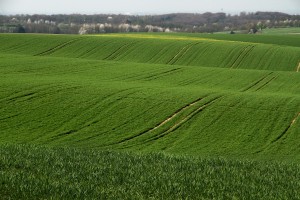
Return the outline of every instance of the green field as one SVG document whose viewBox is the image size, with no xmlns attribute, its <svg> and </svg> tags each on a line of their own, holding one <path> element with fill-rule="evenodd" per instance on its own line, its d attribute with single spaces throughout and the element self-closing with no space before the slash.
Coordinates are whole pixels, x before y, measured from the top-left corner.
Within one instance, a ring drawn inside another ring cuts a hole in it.
<svg viewBox="0 0 300 200">
<path fill-rule="evenodd" d="M 265 34 L 300 34 L 300 27 L 293 27 L 291 28 L 278 28 L 264 29 L 263 32 Z"/>
<path fill-rule="evenodd" d="M 49 198 L 96 198 L 98 194 L 103 198 L 148 199 L 215 198 L 258 199 L 299 199 L 300 183 L 299 179 L 300 145 L 300 35 L 219 35 L 181 34 L 112 34 L 87 36 L 19 34 L 0 34 L 0 41 L 0 175 L 0 192 L 4 197 L 16 199 Z"/>
<path fill-rule="evenodd" d="M 299 164 L 284 164 L 276 162 L 263 163 L 254 161 L 236 160 L 227 160 L 219 158 L 203 159 L 187 156 L 173 156 L 155 153 L 147 154 L 131 154 L 124 152 L 85 150 L 62 148 L 50 148 L 34 146 L 15 146 L 5 145 L 0 148 L 1 170 L 1 185 L 0 189 L 1 199 L 121 199 L 248 199 L 300 199 L 300 193 L 299 188 L 300 168 Z"/>
</svg>

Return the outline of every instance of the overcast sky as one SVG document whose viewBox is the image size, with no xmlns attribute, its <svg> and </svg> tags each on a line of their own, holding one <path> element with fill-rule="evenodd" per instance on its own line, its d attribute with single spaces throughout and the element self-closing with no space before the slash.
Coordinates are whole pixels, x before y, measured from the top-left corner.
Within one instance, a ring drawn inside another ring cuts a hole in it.
<svg viewBox="0 0 300 200">
<path fill-rule="evenodd" d="M 118 13 L 127 14 L 156 14 L 180 12 L 198 13 L 209 12 L 215 12 L 238 13 L 242 11 L 250 12 L 259 11 L 273 11 L 286 12 L 292 14 L 300 14 L 300 0 L 101 0 L 103 1 L 97 0 L 0 0 L 0 14 L 71 14 L 75 13 L 88 14 L 111 13 L 120 14 Z"/>
</svg>

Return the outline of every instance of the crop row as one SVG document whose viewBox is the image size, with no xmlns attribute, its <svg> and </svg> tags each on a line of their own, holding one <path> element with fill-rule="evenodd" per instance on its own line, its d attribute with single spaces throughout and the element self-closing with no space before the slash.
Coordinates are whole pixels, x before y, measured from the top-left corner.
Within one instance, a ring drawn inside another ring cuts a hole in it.
<svg viewBox="0 0 300 200">
<path fill-rule="evenodd" d="M 50 56 L 91 59 L 95 60 L 110 60 L 126 62 L 178 65 L 191 66 L 219 67 L 226 68 L 257 69 L 283 71 L 297 71 L 300 59 L 300 48 L 282 45 L 266 44 L 232 41 L 203 39 L 199 40 L 181 39 L 163 39 L 159 37 L 141 38 L 136 35 L 135 37 L 111 35 L 86 37 L 74 36 L 70 37 L 66 36 L 51 36 L 47 35 L 43 36 L 21 35 L 13 36 L 1 35 L 0 40 L 5 41 L 5 45 L 0 48 L 0 52 L 13 54 L 11 53 L 26 54 L 40 56 Z"/>
<path fill-rule="evenodd" d="M 299 73 L 275 72 L 256 70 L 236 70 L 213 68 L 127 63 L 64 58 L 6 55 L 1 57 L 0 72 L 1 83 L 0 92 L 0 129 L 1 143 L 29 143 L 62 146 L 66 145 L 87 148 L 124 149 L 151 151 L 163 150 L 172 153 L 177 153 L 243 156 L 264 157 L 264 155 L 283 157 L 287 155 L 297 157 L 299 153 L 297 147 L 300 120 L 297 114 L 300 110 L 299 83 Z M 291 148 L 295 149 L 290 153 Z"/>
</svg>

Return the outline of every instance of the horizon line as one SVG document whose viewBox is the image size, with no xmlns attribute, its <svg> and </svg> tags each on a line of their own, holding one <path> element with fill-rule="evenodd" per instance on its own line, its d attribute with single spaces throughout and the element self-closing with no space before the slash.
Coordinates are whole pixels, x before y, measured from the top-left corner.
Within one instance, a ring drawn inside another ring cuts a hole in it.
<svg viewBox="0 0 300 200">
<path fill-rule="evenodd" d="M 5 16 L 27 15 L 49 15 L 47 16 L 54 15 L 122 15 L 135 16 L 139 16 L 152 15 L 152 16 L 156 15 L 160 15 L 179 14 L 201 14 L 210 13 L 215 14 L 220 13 L 224 13 L 228 15 L 238 15 L 241 13 L 248 13 L 246 14 L 253 13 L 263 12 L 270 13 L 279 13 L 291 15 L 300 15 L 300 12 L 298 13 L 290 11 L 231 11 L 227 12 L 221 11 L 213 11 L 193 12 L 145 12 L 109 12 L 89 13 L 80 12 L 68 13 L 1 13 L 1 11 L 0 10 L 0 15 Z"/>
</svg>

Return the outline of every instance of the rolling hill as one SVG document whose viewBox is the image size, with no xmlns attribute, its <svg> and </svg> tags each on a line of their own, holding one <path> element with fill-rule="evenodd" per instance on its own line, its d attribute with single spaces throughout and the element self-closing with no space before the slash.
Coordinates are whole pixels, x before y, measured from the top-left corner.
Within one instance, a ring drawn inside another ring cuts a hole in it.
<svg viewBox="0 0 300 200">
<path fill-rule="evenodd" d="M 210 155 L 250 155 L 255 157 L 263 154 L 285 156 L 294 156 L 299 155 L 297 142 L 299 129 L 300 93 L 297 69 L 297 65 L 300 58 L 300 48 L 284 45 L 255 43 L 184 37 L 171 37 L 151 35 L 111 35 L 86 37 L 74 36 L 23 35 L 5 35 L 0 38 L 6 41 L 2 48 L 1 76 L 2 85 L 1 90 L 2 124 L 1 137 L 3 142 L 10 141 L 72 146 L 142 150 L 163 150 L 169 152 Z"/>
<path fill-rule="evenodd" d="M 137 153 L 164 153 L 168 155 L 231 159 L 241 160 L 248 159 L 298 163 L 300 159 L 299 141 L 300 137 L 300 44 L 292 42 L 297 36 L 265 36 L 254 38 L 250 36 L 224 36 L 202 35 L 120 34 L 85 36 L 49 35 L 15 35 L 1 34 L 0 39 L 0 125 L 0 142 L 6 152 L 11 148 L 4 145 L 15 145 L 26 144 L 58 148 L 62 147 L 75 148 L 79 151 L 117 151 Z M 201 197 L 214 198 L 210 195 Z M 248 163 L 243 168 L 252 165 Z"/>
</svg>

